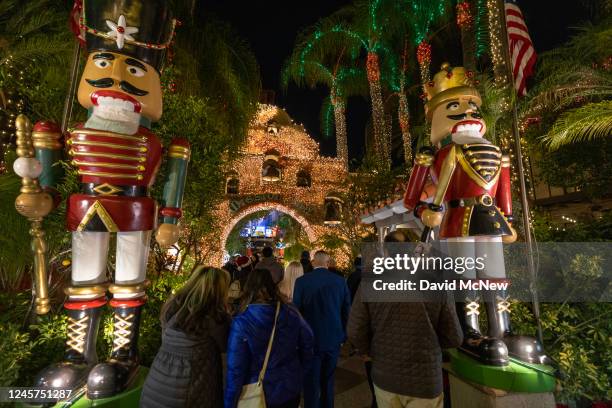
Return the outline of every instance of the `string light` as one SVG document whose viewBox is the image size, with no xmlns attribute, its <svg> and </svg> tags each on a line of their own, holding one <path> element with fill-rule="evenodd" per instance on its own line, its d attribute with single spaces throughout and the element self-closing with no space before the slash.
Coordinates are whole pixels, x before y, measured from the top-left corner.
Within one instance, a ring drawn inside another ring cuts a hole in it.
<svg viewBox="0 0 612 408">
<path fill-rule="evenodd" d="M 201 244 L 207 248 L 206 262 L 216 265 L 220 265 L 223 255 L 225 240 L 235 225 L 246 216 L 261 211 L 278 210 L 289 215 L 301 224 L 312 245 L 324 234 L 339 234 L 338 229 L 323 225 L 323 212 L 325 197 L 333 193 L 341 193 L 345 191 L 348 172 L 342 159 L 320 156 L 319 145 L 311 138 L 303 127 L 294 123 L 285 111 L 275 106 L 262 104 L 250 125 L 246 142 L 226 171 L 234 177 L 238 177 L 238 195 L 229 196 L 216 207 L 214 214 L 217 224 L 223 226 L 223 232 L 204 237 Z M 262 182 L 261 173 L 265 155 L 272 150 L 278 152 L 282 176 L 281 180 L 276 182 Z M 306 171 L 311 177 L 311 185 L 307 187 L 297 187 L 297 176 L 300 171 Z M 346 251 L 336 250 L 333 255 L 339 265 L 343 267 L 348 266 L 349 258 Z M 274 125 L 277 130 L 275 134 L 268 131 L 270 125 Z M 238 202 L 232 207 L 232 202 Z"/>
<path fill-rule="evenodd" d="M 471 27 L 474 20 L 470 9 L 470 2 L 464 1 L 457 4 L 456 9 L 456 20 L 458 27 L 462 29 L 466 29 Z"/>
<path fill-rule="evenodd" d="M 426 85 L 429 82 L 430 78 L 431 51 L 431 45 L 424 40 L 419 43 L 417 47 L 417 60 L 419 64 L 420 70 L 421 82 Z"/>
<path fill-rule="evenodd" d="M 501 14 L 496 0 L 487 0 L 488 19 L 490 50 L 496 85 L 503 86 L 510 82 L 507 73 L 504 50 L 504 41 L 502 28 L 504 23 L 503 18 Z"/>
<path fill-rule="evenodd" d="M 390 168 L 391 164 L 391 139 L 390 130 L 385 125 L 384 114 L 385 116 L 382 94 L 382 90 L 380 82 L 380 71 L 378 54 L 374 52 L 369 52 L 367 56 L 367 61 L 366 66 L 372 104 L 373 120 L 374 140 L 376 156 L 382 165 L 386 168 Z"/>
</svg>

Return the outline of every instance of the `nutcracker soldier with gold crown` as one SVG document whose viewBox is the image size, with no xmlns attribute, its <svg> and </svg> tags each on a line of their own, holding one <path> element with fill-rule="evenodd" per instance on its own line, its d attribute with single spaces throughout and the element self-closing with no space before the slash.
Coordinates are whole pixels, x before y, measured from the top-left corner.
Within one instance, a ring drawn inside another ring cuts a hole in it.
<svg viewBox="0 0 612 408">
<path fill-rule="evenodd" d="M 447 62 L 425 87 L 427 101 L 425 107 L 427 120 L 431 125 L 431 148 L 424 148 L 416 157 L 404 198 L 404 206 L 419 214 L 425 226 L 432 228 L 440 227 L 439 237 L 447 243 L 449 254 L 453 257 L 483 257 L 485 266 L 483 270 L 469 269 L 463 274 L 462 279 L 486 279 L 502 281 L 506 279 L 502 242 L 515 242 L 516 233 L 512 226 L 512 210 L 509 157 L 502 154 L 501 149 L 485 139 L 486 125 L 480 113 L 481 99 L 479 92 L 472 85 L 471 74 L 462 67 L 452 67 Z M 479 326 L 480 295 L 474 291 L 467 293 L 458 305 L 458 313 L 464 333 L 464 342 L 460 350 L 487 365 L 506 366 L 511 356 L 529 363 L 544 363 L 545 357 L 541 346 L 535 339 L 513 334 L 511 326 L 510 307 L 507 295 L 503 290 L 483 295 L 488 319 L 488 336 L 482 333 Z M 428 180 L 435 186 L 435 193 L 429 203 L 423 201 Z"/>
<path fill-rule="evenodd" d="M 44 369 L 37 377 L 37 386 L 75 389 L 87 384 L 88 398 L 106 398 L 124 391 L 135 377 L 139 367 L 137 342 L 142 309 L 145 304 L 146 269 L 152 234 L 161 246 L 171 245 L 178 240 L 178 227 L 190 148 L 187 140 L 175 138 L 168 149 L 167 177 L 164 181 L 163 200 L 159 205 L 149 194 L 162 160 L 162 143 L 150 129 L 151 123 L 159 120 L 162 114 L 162 96 L 160 76 L 167 48 L 173 36 L 175 23 L 165 0 L 83 0 L 81 12 L 80 29 L 84 32 L 88 55 L 78 88 L 78 102 L 88 110 L 88 121 L 70 130 L 65 141 L 69 156 L 79 175 L 81 184 L 80 192 L 70 195 L 67 205 L 67 227 L 72 233 L 72 285 L 66 289 L 67 298 L 64 307 L 68 320 L 66 351 L 63 361 Z M 41 122 L 34 125 L 33 138 L 37 156 L 44 169 L 40 179 L 43 187 L 53 188 L 55 165 L 61 156 L 59 127 L 47 122 Z M 113 342 L 110 359 L 97 365 L 96 340 L 101 314 L 107 303 L 107 292 L 111 292 L 109 305 L 113 310 Z M 116 262 L 113 282 L 107 282 L 106 272 L 110 233 L 116 233 Z"/>
</svg>

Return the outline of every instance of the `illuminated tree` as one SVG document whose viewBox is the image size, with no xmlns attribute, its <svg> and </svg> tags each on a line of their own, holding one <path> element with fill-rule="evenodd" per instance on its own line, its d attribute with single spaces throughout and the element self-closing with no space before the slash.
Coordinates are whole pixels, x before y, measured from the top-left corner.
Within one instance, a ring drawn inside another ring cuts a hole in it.
<svg viewBox="0 0 612 408">
<path fill-rule="evenodd" d="M 337 156 L 343 161 L 345 168 L 348 168 L 348 150 L 346 120 L 346 103 L 349 96 L 357 94 L 364 94 L 363 70 L 357 67 L 344 48 L 337 54 L 325 49 L 323 43 L 317 41 L 330 24 L 330 19 L 324 19 L 313 27 L 305 30 L 298 37 L 292 54 L 285 64 L 282 81 L 286 90 L 291 80 L 299 86 L 307 86 L 311 88 L 321 85 L 326 86 L 330 92 L 321 109 L 321 120 L 323 133 L 327 136 L 331 135 L 332 126 L 330 126 L 332 116 L 336 134 Z"/>
</svg>

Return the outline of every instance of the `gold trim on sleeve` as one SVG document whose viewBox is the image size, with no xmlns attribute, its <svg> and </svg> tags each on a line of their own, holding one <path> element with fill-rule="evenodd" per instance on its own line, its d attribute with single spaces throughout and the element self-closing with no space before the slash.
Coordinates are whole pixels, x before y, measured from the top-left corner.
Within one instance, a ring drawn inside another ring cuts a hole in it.
<svg viewBox="0 0 612 408">
<path fill-rule="evenodd" d="M 41 148 L 54 150 L 61 149 L 62 145 L 59 140 L 62 136 L 60 132 L 34 131 L 33 130 L 32 135 L 33 144 L 35 148 Z"/>
<path fill-rule="evenodd" d="M 168 156 L 172 158 L 177 158 L 187 160 L 191 159 L 190 158 L 190 149 L 186 147 L 178 145 L 171 145 L 168 150 Z"/>
</svg>

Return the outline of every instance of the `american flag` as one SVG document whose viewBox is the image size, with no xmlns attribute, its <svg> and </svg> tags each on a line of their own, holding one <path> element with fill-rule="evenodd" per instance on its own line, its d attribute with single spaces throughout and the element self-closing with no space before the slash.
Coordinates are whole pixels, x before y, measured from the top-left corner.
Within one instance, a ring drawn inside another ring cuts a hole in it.
<svg viewBox="0 0 612 408">
<path fill-rule="evenodd" d="M 516 0 L 505 0 L 505 8 L 508 39 L 515 87 L 519 96 L 526 96 L 526 79 L 533 74 L 533 70 L 536 60 L 536 53 L 529 35 L 523 15 L 518 5 Z"/>
</svg>

